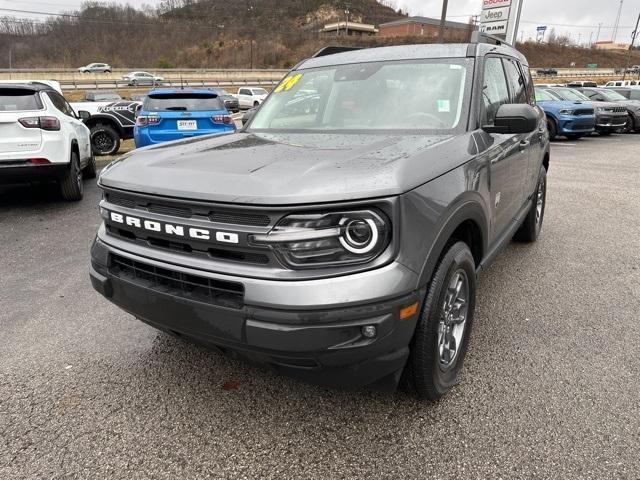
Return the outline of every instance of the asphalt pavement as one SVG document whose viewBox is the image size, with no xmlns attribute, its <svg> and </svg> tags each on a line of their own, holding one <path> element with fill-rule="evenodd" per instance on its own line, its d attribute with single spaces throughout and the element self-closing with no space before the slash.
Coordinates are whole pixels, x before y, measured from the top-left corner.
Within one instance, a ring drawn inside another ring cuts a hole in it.
<svg viewBox="0 0 640 480">
<path fill-rule="evenodd" d="M 160 333 L 113 306 L 91 289 L 88 274 L 90 244 L 100 222 L 96 206 L 100 196 L 94 180 L 86 183 L 86 198 L 78 204 L 59 201 L 54 188 L 0 187 L 0 479 L 105 478 L 142 479 L 241 478 L 252 479 L 547 478 L 569 479 L 640 478 L 640 134 L 555 142 L 552 148 L 547 209 L 541 239 L 534 245 L 511 244 L 481 276 L 475 324 L 461 382 L 448 397 L 436 404 L 420 402 L 408 395 L 329 390 L 288 379 Z"/>
</svg>

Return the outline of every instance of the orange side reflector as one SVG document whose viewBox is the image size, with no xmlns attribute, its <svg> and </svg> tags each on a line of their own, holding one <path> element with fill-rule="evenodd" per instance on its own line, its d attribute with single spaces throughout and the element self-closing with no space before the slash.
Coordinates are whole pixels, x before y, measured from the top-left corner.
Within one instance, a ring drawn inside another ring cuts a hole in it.
<svg viewBox="0 0 640 480">
<path fill-rule="evenodd" d="M 415 315 L 418 310 L 419 301 L 414 303 L 401 309 L 399 317 L 401 321 L 402 320 L 406 319 L 414 315 Z"/>
</svg>

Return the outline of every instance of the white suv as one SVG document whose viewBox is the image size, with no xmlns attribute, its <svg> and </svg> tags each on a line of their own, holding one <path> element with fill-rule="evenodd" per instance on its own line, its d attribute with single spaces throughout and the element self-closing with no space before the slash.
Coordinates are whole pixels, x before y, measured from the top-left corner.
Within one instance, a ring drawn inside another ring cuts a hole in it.
<svg viewBox="0 0 640 480">
<path fill-rule="evenodd" d="M 90 132 L 83 122 L 90 116 L 88 112 L 80 111 L 78 116 L 64 97 L 50 86 L 39 82 L 4 84 L 0 85 L 0 184 L 21 183 L 43 180 L 54 180 L 59 184 L 63 198 L 67 200 L 81 200 L 84 191 L 83 176 L 93 179 L 96 175 L 96 167 L 90 144 Z"/>
</svg>

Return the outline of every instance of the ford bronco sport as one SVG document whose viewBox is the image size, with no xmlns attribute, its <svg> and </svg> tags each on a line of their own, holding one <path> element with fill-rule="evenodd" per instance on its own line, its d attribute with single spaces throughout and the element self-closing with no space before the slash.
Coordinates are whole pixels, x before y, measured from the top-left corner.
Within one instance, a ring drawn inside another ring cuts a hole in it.
<svg viewBox="0 0 640 480">
<path fill-rule="evenodd" d="M 422 398 L 438 399 L 456 384 L 471 330 L 476 298 L 476 276 L 514 236 L 527 243 L 537 240 L 543 220 L 549 152 L 545 115 L 536 105 L 527 60 L 512 47 L 484 38 L 469 44 L 397 46 L 339 52 L 323 51 L 297 65 L 268 97 L 241 132 L 175 142 L 134 151 L 106 167 L 98 180 L 104 195 L 99 207 L 103 220 L 92 248 L 91 280 L 95 289 L 115 304 L 152 326 L 259 362 L 287 374 L 325 385 L 393 389 L 401 382 Z"/>
</svg>

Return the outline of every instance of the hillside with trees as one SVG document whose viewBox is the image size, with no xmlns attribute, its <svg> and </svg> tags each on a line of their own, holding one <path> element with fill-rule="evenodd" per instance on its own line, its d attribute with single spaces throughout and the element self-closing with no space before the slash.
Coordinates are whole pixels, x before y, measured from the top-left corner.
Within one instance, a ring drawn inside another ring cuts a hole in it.
<svg viewBox="0 0 640 480">
<path fill-rule="evenodd" d="M 49 17 L 44 22 L 11 17 L 0 17 L 0 68 L 8 68 L 10 56 L 13 68 L 75 67 L 97 61 L 107 62 L 115 67 L 138 68 L 288 68 L 327 44 L 335 44 L 370 47 L 403 43 L 420 43 L 426 41 L 423 37 L 406 38 L 350 37 L 321 36 L 319 29 L 327 23 L 347 19 L 347 10 L 351 21 L 377 24 L 403 18 L 407 13 L 393 9 L 393 0 L 164 0 L 158 7 L 138 9 L 113 3 L 87 2 L 79 10 Z M 588 63 L 597 63 L 601 67 L 620 67 L 627 64 L 627 52 L 603 52 L 563 45 L 560 38 L 554 45 L 527 43 L 519 46 L 534 66 L 569 67 L 573 61 L 579 68 Z M 640 64 L 640 53 L 634 51 L 629 63 Z"/>
</svg>

